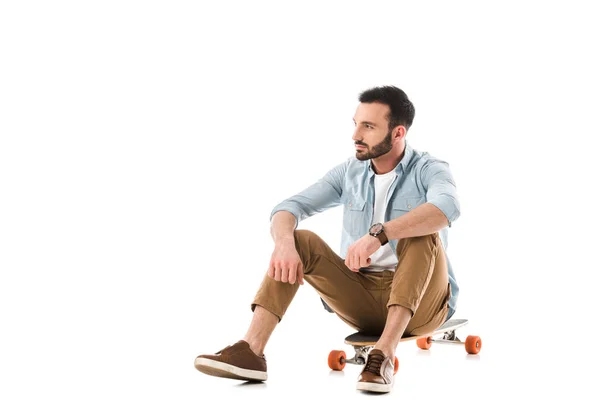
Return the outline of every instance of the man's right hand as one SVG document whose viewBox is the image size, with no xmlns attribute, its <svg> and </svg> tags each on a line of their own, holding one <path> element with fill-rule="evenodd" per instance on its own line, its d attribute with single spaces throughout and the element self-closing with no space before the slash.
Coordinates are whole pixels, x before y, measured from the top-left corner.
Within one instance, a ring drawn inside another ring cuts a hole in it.
<svg viewBox="0 0 600 400">
<path fill-rule="evenodd" d="M 283 239 L 277 242 L 276 243 L 270 262 L 268 273 L 270 277 L 277 281 L 293 284 L 297 281 L 302 285 L 304 284 L 303 277 L 303 265 L 295 246 L 294 237 L 287 239 Z"/>
</svg>

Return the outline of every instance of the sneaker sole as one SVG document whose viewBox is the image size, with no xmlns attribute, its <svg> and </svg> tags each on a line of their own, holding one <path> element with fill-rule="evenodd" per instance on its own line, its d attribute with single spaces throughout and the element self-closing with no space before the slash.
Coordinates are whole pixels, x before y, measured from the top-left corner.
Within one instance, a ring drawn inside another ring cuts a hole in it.
<svg viewBox="0 0 600 400">
<path fill-rule="evenodd" d="M 390 392 L 392 388 L 392 384 L 383 384 L 364 382 L 358 382 L 357 385 L 357 390 L 369 391 L 374 392 L 380 392 L 385 393 Z"/>
<path fill-rule="evenodd" d="M 214 376 L 240 380 L 257 381 L 263 381 L 267 380 L 267 372 L 245 369 L 234 366 L 226 363 L 204 358 L 197 358 L 195 361 L 195 368 L 203 373 Z"/>
</svg>

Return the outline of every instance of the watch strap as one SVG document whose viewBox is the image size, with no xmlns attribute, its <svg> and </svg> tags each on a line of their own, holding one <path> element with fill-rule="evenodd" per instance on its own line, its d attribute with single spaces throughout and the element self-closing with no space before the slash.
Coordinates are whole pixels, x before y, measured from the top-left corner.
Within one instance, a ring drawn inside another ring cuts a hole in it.
<svg viewBox="0 0 600 400">
<path fill-rule="evenodd" d="M 385 231 L 382 230 L 377 236 L 375 236 L 380 242 L 382 246 L 388 243 L 388 239 L 386 233 L 385 235 Z"/>
</svg>

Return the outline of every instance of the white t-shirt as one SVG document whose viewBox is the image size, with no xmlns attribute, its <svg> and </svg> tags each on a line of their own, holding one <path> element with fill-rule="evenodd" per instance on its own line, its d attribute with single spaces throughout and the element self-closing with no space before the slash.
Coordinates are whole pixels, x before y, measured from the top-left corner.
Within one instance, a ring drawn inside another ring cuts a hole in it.
<svg viewBox="0 0 600 400">
<path fill-rule="evenodd" d="M 388 196 L 389 189 L 397 176 L 394 168 L 393 170 L 385 174 L 375 174 L 374 179 L 375 193 L 373 218 L 371 225 L 385 222 L 385 212 L 387 208 Z M 385 245 L 380 247 L 371 257 L 371 262 L 370 267 L 361 269 L 361 271 L 368 272 L 372 272 L 386 270 L 390 270 L 394 271 L 398 262 L 397 257 L 389 242 Z"/>
</svg>

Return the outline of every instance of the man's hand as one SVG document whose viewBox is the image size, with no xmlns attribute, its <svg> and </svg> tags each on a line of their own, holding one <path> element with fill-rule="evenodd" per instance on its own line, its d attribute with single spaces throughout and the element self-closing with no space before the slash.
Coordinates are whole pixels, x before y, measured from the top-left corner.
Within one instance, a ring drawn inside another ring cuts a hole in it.
<svg viewBox="0 0 600 400">
<path fill-rule="evenodd" d="M 370 256 L 378 250 L 381 246 L 379 239 L 368 234 L 352 244 L 349 248 L 345 260 L 345 265 L 354 272 L 358 272 L 360 268 L 369 266 L 371 261 Z"/>
<path fill-rule="evenodd" d="M 283 239 L 280 241 L 276 242 L 274 251 L 273 251 L 269 266 L 268 275 L 275 280 L 287 283 L 293 284 L 297 281 L 302 285 L 304 284 L 303 277 L 303 265 L 295 246 L 294 237 L 290 239 Z"/>
</svg>

